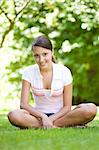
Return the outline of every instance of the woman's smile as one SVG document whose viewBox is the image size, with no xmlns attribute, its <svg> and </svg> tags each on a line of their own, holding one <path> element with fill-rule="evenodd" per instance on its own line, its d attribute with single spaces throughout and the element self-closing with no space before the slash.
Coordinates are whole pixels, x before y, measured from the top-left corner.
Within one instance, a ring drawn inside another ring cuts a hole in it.
<svg viewBox="0 0 99 150">
<path fill-rule="evenodd" d="M 34 46 L 33 52 L 36 63 L 39 65 L 40 69 L 45 69 L 46 67 L 46 69 L 50 68 L 50 67 L 52 64 L 52 52 L 48 49 L 36 46 Z"/>
</svg>

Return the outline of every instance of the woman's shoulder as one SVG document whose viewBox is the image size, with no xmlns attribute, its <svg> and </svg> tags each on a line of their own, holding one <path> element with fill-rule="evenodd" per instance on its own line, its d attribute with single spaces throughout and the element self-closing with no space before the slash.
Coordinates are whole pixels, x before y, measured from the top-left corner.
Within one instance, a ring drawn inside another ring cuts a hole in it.
<svg viewBox="0 0 99 150">
<path fill-rule="evenodd" d="M 71 70 L 66 66 L 62 64 L 55 64 L 55 68 L 62 71 L 67 71 L 67 72 Z"/>
<path fill-rule="evenodd" d="M 30 65 L 24 68 L 23 67 L 23 72 L 32 72 L 30 71 L 34 72 L 36 70 L 37 66 L 37 64 L 33 64 L 35 65 Z"/>
</svg>

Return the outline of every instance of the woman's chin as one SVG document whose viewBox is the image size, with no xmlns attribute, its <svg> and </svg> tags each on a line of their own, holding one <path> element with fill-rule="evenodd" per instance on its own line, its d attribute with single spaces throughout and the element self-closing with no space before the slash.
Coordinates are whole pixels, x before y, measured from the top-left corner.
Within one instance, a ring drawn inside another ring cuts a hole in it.
<svg viewBox="0 0 99 150">
<path fill-rule="evenodd" d="M 47 69 L 48 68 L 47 65 L 40 65 L 40 68 L 43 69 Z"/>
</svg>

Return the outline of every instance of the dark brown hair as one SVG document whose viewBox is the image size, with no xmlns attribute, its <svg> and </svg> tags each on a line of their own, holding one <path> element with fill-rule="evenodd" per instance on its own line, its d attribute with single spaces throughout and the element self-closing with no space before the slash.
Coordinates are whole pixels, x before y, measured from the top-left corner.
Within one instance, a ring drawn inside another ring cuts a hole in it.
<svg viewBox="0 0 99 150">
<path fill-rule="evenodd" d="M 32 49 L 33 51 L 33 47 L 36 46 L 42 47 L 50 50 L 53 51 L 53 47 L 51 42 L 47 36 L 43 35 L 39 36 L 35 39 L 35 40 L 32 45 Z M 53 56 L 52 57 L 52 61 L 55 62 L 56 62 Z"/>
</svg>

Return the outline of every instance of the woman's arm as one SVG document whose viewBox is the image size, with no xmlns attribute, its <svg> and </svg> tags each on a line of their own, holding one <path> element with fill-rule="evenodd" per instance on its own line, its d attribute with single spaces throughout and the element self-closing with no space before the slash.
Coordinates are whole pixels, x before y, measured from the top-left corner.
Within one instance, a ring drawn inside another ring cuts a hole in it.
<svg viewBox="0 0 99 150">
<path fill-rule="evenodd" d="M 22 86 L 21 97 L 20 108 L 27 110 L 30 114 L 34 116 L 40 121 L 44 128 L 52 128 L 53 126 L 52 122 L 51 121 L 48 116 L 43 113 L 40 112 L 35 110 L 31 105 L 29 105 L 28 101 L 29 101 L 28 97 L 29 99 L 30 87 L 30 83 L 28 81 L 24 80 L 22 82 Z"/>
<path fill-rule="evenodd" d="M 71 110 L 72 102 L 72 83 L 66 86 L 64 86 L 64 90 L 63 93 L 64 91 L 63 96 L 63 107 L 60 111 L 53 115 L 49 117 L 52 121 L 54 121 L 59 118 L 66 114 L 67 113 Z"/>
<path fill-rule="evenodd" d="M 30 83 L 28 81 L 24 80 L 22 82 L 22 86 L 21 97 L 20 108 L 27 110 L 30 114 L 38 118 L 41 118 L 44 114 L 40 112 L 35 110 L 31 105 L 30 106 L 28 100 L 29 102 L 30 85 Z"/>
</svg>

